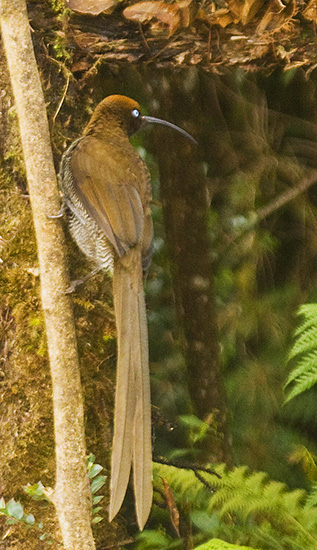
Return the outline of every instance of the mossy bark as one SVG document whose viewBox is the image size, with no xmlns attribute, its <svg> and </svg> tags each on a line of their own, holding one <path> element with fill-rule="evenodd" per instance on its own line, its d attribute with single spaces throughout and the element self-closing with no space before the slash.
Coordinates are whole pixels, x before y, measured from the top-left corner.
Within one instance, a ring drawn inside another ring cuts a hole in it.
<svg viewBox="0 0 317 550">
<path fill-rule="evenodd" d="M 6 53 L 13 91 L 16 104 L 37 242 L 41 281 L 41 295 L 45 321 L 53 391 L 56 461 L 56 482 L 52 498 L 56 508 L 65 548 L 89 550 L 95 548 L 91 530 L 90 517 L 90 492 L 86 466 L 86 454 L 83 407 L 74 323 L 70 299 L 63 291 L 67 288 L 68 282 L 65 258 L 65 244 L 60 222 L 47 219 L 47 214 L 56 213 L 60 206 L 52 155 L 44 100 L 33 50 L 25 4 L 24 0 L 3 0 L 0 4 L 0 17 L 2 37 Z"/>
</svg>

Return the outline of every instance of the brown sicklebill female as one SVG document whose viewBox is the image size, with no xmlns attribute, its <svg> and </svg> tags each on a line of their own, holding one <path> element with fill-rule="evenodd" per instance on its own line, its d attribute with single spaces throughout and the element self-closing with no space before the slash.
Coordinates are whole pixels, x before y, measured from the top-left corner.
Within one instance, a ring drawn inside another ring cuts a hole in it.
<svg viewBox="0 0 317 550">
<path fill-rule="evenodd" d="M 153 233 L 150 205 L 151 199 L 150 177 L 147 168 L 128 140 L 145 123 L 159 123 L 175 129 L 196 143 L 187 132 L 168 122 L 141 114 L 139 104 L 126 96 L 113 95 L 104 99 L 96 108 L 82 136 L 74 142 L 63 155 L 60 172 L 60 180 L 71 233 L 82 252 L 100 269 L 104 268 L 113 278 L 113 293 L 117 332 L 117 370 L 111 473 L 109 521 L 111 521 L 120 509 L 126 492 L 132 465 L 136 513 L 139 529 L 143 529 L 151 510 L 152 496 L 151 407 L 146 311 L 143 284 L 143 276 L 151 261 Z"/>
</svg>

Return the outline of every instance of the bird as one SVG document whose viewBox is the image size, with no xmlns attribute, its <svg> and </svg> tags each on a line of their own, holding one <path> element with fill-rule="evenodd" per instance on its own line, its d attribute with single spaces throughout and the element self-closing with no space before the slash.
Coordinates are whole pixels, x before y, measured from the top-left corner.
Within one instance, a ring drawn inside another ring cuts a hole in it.
<svg viewBox="0 0 317 550">
<path fill-rule="evenodd" d="M 113 520 L 120 509 L 126 493 L 132 467 L 136 517 L 140 531 L 144 528 L 150 513 L 153 495 L 152 475 L 151 412 L 150 383 L 147 325 L 143 278 L 150 265 L 153 249 L 153 226 L 150 206 L 152 197 L 150 175 L 146 165 L 128 139 L 144 125 L 150 123 L 162 124 L 176 130 L 196 144 L 195 139 L 183 129 L 167 121 L 141 114 L 140 103 L 123 95 L 111 95 L 102 100 L 95 109 L 82 135 L 71 144 L 62 156 L 59 179 L 70 232 L 78 247 L 95 266 L 96 270 L 103 269 L 112 277 L 113 295 L 117 334 L 117 363 L 110 487 L 109 521 Z"/>
</svg>

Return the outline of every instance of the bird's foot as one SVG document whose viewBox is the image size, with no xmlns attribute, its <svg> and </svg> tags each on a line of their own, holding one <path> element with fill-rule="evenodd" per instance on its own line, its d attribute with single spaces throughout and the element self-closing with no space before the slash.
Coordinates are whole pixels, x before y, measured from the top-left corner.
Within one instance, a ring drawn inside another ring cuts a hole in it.
<svg viewBox="0 0 317 550">
<path fill-rule="evenodd" d="M 62 292 L 65 294 L 70 294 L 76 292 L 77 288 L 83 284 L 85 282 L 86 278 L 81 279 L 73 280 L 69 286 L 70 287 L 67 287 L 65 291 Z"/>
<path fill-rule="evenodd" d="M 59 211 L 55 214 L 46 214 L 46 217 L 49 219 L 58 219 L 63 217 L 65 213 L 66 209 L 66 205 L 64 201 Z"/>
<path fill-rule="evenodd" d="M 63 217 L 65 212 L 63 211 L 66 210 L 62 207 L 56 214 L 50 214 L 52 215 L 46 214 L 46 217 L 51 220 L 58 219 Z"/>
<path fill-rule="evenodd" d="M 81 279 L 73 280 L 68 288 L 67 288 L 65 292 L 66 294 L 70 294 L 76 291 L 79 286 L 80 286 L 88 280 L 102 269 L 103 269 L 103 266 L 98 266 Z"/>
</svg>

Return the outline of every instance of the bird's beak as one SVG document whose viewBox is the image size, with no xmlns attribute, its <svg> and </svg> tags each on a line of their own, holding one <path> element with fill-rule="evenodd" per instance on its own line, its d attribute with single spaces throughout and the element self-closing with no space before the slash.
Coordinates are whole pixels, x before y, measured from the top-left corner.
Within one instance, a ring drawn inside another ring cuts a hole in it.
<svg viewBox="0 0 317 550">
<path fill-rule="evenodd" d="M 179 132 L 196 145 L 198 145 L 198 142 L 187 132 L 181 128 L 174 124 L 164 120 L 159 119 L 155 117 L 144 115 L 142 115 L 141 118 L 145 123 L 154 123 L 163 125 L 168 127 Z"/>
</svg>

